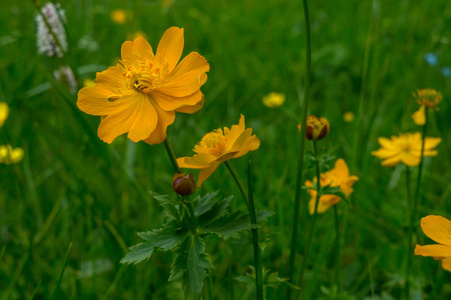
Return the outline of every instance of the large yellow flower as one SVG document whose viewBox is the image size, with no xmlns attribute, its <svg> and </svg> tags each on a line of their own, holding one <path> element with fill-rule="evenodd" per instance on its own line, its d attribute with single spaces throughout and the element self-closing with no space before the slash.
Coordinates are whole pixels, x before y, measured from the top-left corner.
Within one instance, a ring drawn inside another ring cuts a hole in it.
<svg viewBox="0 0 451 300">
<path fill-rule="evenodd" d="M 355 182 L 359 180 L 358 176 L 350 175 L 348 166 L 344 160 L 340 158 L 335 163 L 334 168 L 320 175 L 320 181 L 321 187 L 329 186 L 332 187 L 340 187 L 340 191 L 347 197 L 349 197 L 353 191 L 352 187 Z M 317 213 L 323 213 L 329 209 L 332 206 L 340 202 L 341 198 L 340 196 L 332 194 L 325 194 L 320 197 L 317 210 Z M 308 193 L 310 194 L 311 198 L 309 204 L 309 209 L 310 215 L 314 213 L 315 206 L 317 193 L 316 189 L 308 189 Z M 308 180 L 305 182 L 305 186 L 312 188 L 317 181 L 316 176 L 312 181 Z"/>
<path fill-rule="evenodd" d="M 377 151 L 373 151 L 372 154 L 383 160 L 381 164 L 388 167 L 397 165 L 401 162 L 408 166 L 416 166 L 420 163 L 421 157 L 422 138 L 421 133 L 417 132 L 418 133 L 410 133 L 402 134 L 399 136 L 392 136 L 391 139 L 380 137 L 378 140 L 381 147 Z M 424 156 L 437 156 L 437 151 L 433 149 L 441 142 L 441 138 L 426 137 L 425 140 Z"/>
<path fill-rule="evenodd" d="M 241 157 L 250 151 L 255 150 L 260 147 L 260 140 L 254 135 L 252 135 L 252 128 L 245 129 L 245 119 L 242 114 L 238 125 L 233 125 L 230 129 L 226 127 L 218 129 L 206 134 L 198 144 L 194 147 L 193 151 L 197 153 L 192 157 L 186 157 L 178 158 L 177 161 L 181 168 L 200 169 L 199 177 L 197 183 L 198 187 L 201 187 L 202 183 L 217 169 L 220 163 L 229 159 Z"/>
<path fill-rule="evenodd" d="M 425 235 L 439 244 L 421 246 L 417 245 L 414 251 L 415 255 L 428 256 L 442 261 L 442 267 L 446 270 L 451 272 L 451 221 L 443 217 L 434 215 L 430 215 L 421 219 L 421 227 Z"/>
<path fill-rule="evenodd" d="M 209 65 L 205 58 L 195 52 L 191 52 L 179 63 L 184 45 L 183 29 L 171 27 L 164 34 L 159 44 L 155 55 L 147 41 L 142 37 L 123 43 L 121 51 L 121 59 L 117 65 L 97 74 L 94 87 L 84 87 L 78 94 L 77 107 L 86 113 L 103 117 L 98 130 L 99 137 L 109 144 L 118 136 L 128 132 L 128 138 L 135 142 L 142 140 L 149 144 L 158 144 L 165 140 L 167 126 L 173 123 L 175 116 L 175 112 L 193 113 L 202 108 L 204 100 L 200 87 L 206 82 Z"/>
</svg>

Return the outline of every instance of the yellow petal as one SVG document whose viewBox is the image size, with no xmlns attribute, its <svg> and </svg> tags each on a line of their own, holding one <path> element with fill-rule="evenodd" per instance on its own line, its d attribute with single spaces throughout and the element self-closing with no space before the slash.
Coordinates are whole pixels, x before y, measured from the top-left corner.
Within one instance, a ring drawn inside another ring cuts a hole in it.
<svg viewBox="0 0 451 300">
<path fill-rule="evenodd" d="M 114 66 L 110 66 L 107 70 L 97 73 L 95 81 L 95 87 L 100 89 L 107 90 L 111 92 L 111 94 L 118 94 L 118 92 L 123 92 L 121 93 L 126 94 L 125 89 L 126 82 L 126 78 L 122 75 L 124 71 L 123 67 L 119 65 Z"/>
<path fill-rule="evenodd" d="M 186 73 L 194 71 L 200 75 L 201 74 L 209 71 L 210 67 L 206 59 L 200 55 L 196 52 L 192 52 L 186 56 L 175 68 L 172 73 L 168 75 L 167 81 L 171 81 L 177 78 Z"/>
<path fill-rule="evenodd" d="M 139 56 L 141 60 L 147 60 L 145 59 L 154 60 L 154 55 L 153 50 L 150 44 L 143 37 L 139 37 L 134 40 L 133 45 L 133 49 L 135 53 Z"/>
<path fill-rule="evenodd" d="M 427 137 L 425 139 L 425 150 L 430 150 L 439 145 L 442 140 L 441 138 Z"/>
<path fill-rule="evenodd" d="M 235 159 L 236 158 L 240 157 L 246 154 L 250 151 L 252 151 L 258 149 L 260 145 L 260 140 L 255 136 L 257 135 L 252 135 L 254 136 L 250 136 L 243 146 L 241 147 L 239 152 L 235 155 Z"/>
<path fill-rule="evenodd" d="M 415 255 L 427 256 L 438 257 L 450 257 L 451 255 L 451 246 L 435 244 L 436 245 L 427 245 L 423 246 L 417 245 L 416 246 L 414 251 Z"/>
<path fill-rule="evenodd" d="M 445 269 L 447 271 L 451 272 L 451 257 L 448 257 L 441 260 L 442 261 L 442 265 L 443 269 Z"/>
<path fill-rule="evenodd" d="M 208 76 L 204 73 L 200 74 L 196 71 L 191 71 L 184 74 L 170 81 L 166 82 L 162 85 L 155 89 L 155 91 L 164 94 L 175 97 L 186 97 L 193 94 L 197 92 L 206 81 Z"/>
<path fill-rule="evenodd" d="M 206 168 L 216 160 L 216 157 L 210 154 L 204 153 L 199 153 L 201 154 L 197 154 L 192 157 L 186 157 L 178 158 L 177 161 L 180 167 L 182 168 L 199 169 Z"/>
<path fill-rule="evenodd" d="M 106 116 L 111 114 L 118 113 L 129 108 L 129 106 L 133 104 L 133 102 L 137 96 L 126 96 L 115 99 L 119 96 L 117 96 L 111 93 L 110 91 L 101 89 L 96 87 L 87 87 L 81 89 L 78 94 L 77 107 L 82 111 L 88 114 L 98 116 Z M 107 99 L 110 99 L 115 98 L 114 102 Z"/>
<path fill-rule="evenodd" d="M 163 143 L 162 142 L 165 140 L 167 136 L 166 131 L 167 131 L 167 127 L 173 123 L 175 119 L 175 112 L 173 111 L 165 111 L 160 108 L 156 103 L 154 103 L 154 107 L 158 116 L 158 120 L 157 125 L 155 129 L 147 139 L 143 140 L 145 142 L 150 145 Z"/>
<path fill-rule="evenodd" d="M 421 219 L 421 227 L 425 235 L 436 242 L 445 245 L 451 246 L 451 221 L 443 217 L 435 215 L 430 215 Z"/>
<path fill-rule="evenodd" d="M 158 104 L 163 110 L 170 111 L 178 110 L 183 107 L 188 106 L 192 107 L 197 105 L 198 103 L 202 101 L 202 97 L 203 95 L 199 89 L 198 91 L 191 95 L 184 97 L 175 97 L 167 95 L 157 91 L 152 91 L 150 95 Z"/>
<path fill-rule="evenodd" d="M 2 127 L 7 118 L 9 114 L 9 106 L 4 102 L 0 102 L 0 127 Z"/>
<path fill-rule="evenodd" d="M 218 162 L 214 162 L 210 167 L 203 169 L 199 172 L 199 178 L 198 176 L 197 186 L 200 188 L 202 184 L 207 178 L 211 176 L 211 175 L 218 167 L 220 163 Z"/>
<path fill-rule="evenodd" d="M 175 111 L 179 112 L 192 114 L 198 111 L 203 107 L 205 101 L 205 97 L 203 94 L 199 102 L 192 106 L 188 105 L 181 107 Z"/>
<path fill-rule="evenodd" d="M 402 158 L 401 159 L 404 164 L 408 166 L 415 166 L 419 165 L 419 164 L 421 160 L 419 156 L 413 155 L 415 154 L 408 152 L 406 152 L 402 154 Z"/>
<path fill-rule="evenodd" d="M 109 115 L 101 120 L 98 130 L 98 134 L 101 139 L 110 144 L 115 138 L 124 133 L 129 132 L 128 138 L 135 142 L 148 138 L 154 130 L 156 126 L 158 117 L 154 107 L 146 95 L 133 96 L 134 97 L 127 109 L 120 112 Z M 126 97 L 133 97 L 131 96 L 123 96 Z"/>
<path fill-rule="evenodd" d="M 388 149 L 396 149 L 395 145 L 394 144 L 390 139 L 382 137 L 378 138 L 378 141 L 381 146 Z"/>
<path fill-rule="evenodd" d="M 413 119 L 415 124 L 420 125 L 424 125 L 426 121 L 425 112 L 425 106 L 420 106 L 419 110 L 415 112 L 412 116 L 412 120 Z"/>
<path fill-rule="evenodd" d="M 184 46 L 184 33 L 183 29 L 176 27 L 172 27 L 167 29 L 160 41 L 156 52 L 168 65 L 168 69 L 170 73 L 177 64 L 182 54 Z"/>
<path fill-rule="evenodd" d="M 396 154 L 396 155 L 381 162 L 381 165 L 389 167 L 394 166 L 400 163 L 402 158 L 402 154 L 398 154 L 400 153 Z"/>
</svg>

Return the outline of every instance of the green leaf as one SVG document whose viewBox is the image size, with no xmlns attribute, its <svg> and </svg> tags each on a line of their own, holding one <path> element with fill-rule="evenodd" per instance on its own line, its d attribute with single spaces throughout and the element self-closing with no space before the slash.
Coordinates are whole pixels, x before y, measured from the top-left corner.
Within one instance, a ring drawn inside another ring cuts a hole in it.
<svg viewBox="0 0 451 300">
<path fill-rule="evenodd" d="M 168 195 L 160 195 L 156 193 L 151 191 L 150 193 L 154 199 L 158 201 L 160 205 L 164 208 L 164 214 L 167 216 L 169 220 L 176 220 L 179 224 L 181 219 L 180 214 L 180 206 L 181 202 L 179 201 L 174 200 Z"/>
<path fill-rule="evenodd" d="M 187 233 L 186 229 L 184 230 L 174 224 L 167 225 L 167 227 L 146 232 L 142 232 L 138 233 L 138 237 L 139 236 L 146 241 L 150 242 L 154 247 L 157 247 L 164 251 L 170 250 L 174 248 L 180 241 L 184 239 Z"/>
<path fill-rule="evenodd" d="M 215 219 L 204 227 L 200 229 L 202 233 L 214 233 L 222 237 L 226 238 L 230 237 L 237 238 L 240 231 L 246 230 L 254 228 L 258 228 L 258 226 L 251 224 L 249 214 L 240 214 L 240 210 L 237 210 L 232 213 L 230 213 Z M 257 214 L 257 221 L 262 221 L 273 214 L 272 212 L 264 211 L 259 211 Z"/>
<path fill-rule="evenodd" d="M 130 263 L 136 264 L 150 258 L 153 252 L 154 247 L 152 243 L 141 243 L 134 246 L 130 247 L 130 252 L 126 254 L 126 256 L 125 257 L 121 259 L 120 263 L 125 264 L 132 264 Z"/>
<path fill-rule="evenodd" d="M 205 244 L 201 237 L 190 235 L 180 244 L 176 251 L 176 257 L 172 266 L 171 274 L 169 280 L 173 280 L 181 278 L 182 282 L 182 290 L 184 298 L 187 299 L 192 294 L 197 294 L 201 293 L 203 281 L 207 274 L 206 269 L 214 268 L 204 252 L 205 248 Z"/>
<path fill-rule="evenodd" d="M 195 214 L 195 216 L 199 216 L 210 210 L 213 205 L 220 199 L 218 198 L 214 198 L 218 195 L 218 191 L 214 191 L 216 192 L 209 193 L 202 197 L 201 196 L 197 196 L 193 203 Z"/>
</svg>

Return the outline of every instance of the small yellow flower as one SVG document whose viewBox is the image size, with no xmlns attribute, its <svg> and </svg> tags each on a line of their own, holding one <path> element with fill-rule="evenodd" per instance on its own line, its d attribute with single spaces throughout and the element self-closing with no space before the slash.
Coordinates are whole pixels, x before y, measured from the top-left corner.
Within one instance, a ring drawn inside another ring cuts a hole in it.
<svg viewBox="0 0 451 300">
<path fill-rule="evenodd" d="M 281 106 L 285 101 L 286 96 L 282 93 L 278 93 L 272 92 L 265 96 L 262 101 L 264 105 L 270 108 L 273 108 Z"/>
<path fill-rule="evenodd" d="M 7 118 L 9 114 L 9 108 L 8 104 L 4 102 L 0 102 L 0 127 L 2 127 Z"/>
<path fill-rule="evenodd" d="M 343 120 L 348 123 L 352 122 L 355 118 L 355 116 L 353 112 L 347 111 L 349 112 L 345 112 L 343 116 Z"/>
<path fill-rule="evenodd" d="M 447 271 L 451 272 L 451 221 L 443 217 L 434 215 L 430 215 L 421 219 L 421 227 L 425 235 L 439 244 L 420 246 L 422 245 L 416 245 L 414 252 L 416 256 L 417 255 L 433 257 L 438 260 L 442 260 L 442 267 Z"/>
<path fill-rule="evenodd" d="M 126 12 L 122 9 L 117 9 L 112 11 L 110 16 L 113 21 L 118 24 L 125 24 L 125 23 L 127 20 L 127 16 Z"/>
<path fill-rule="evenodd" d="M 436 107 L 438 103 L 442 101 L 442 94 L 434 89 L 433 89 L 427 88 L 429 89 L 425 89 L 419 90 L 413 94 L 416 99 L 417 103 L 421 105 L 422 106 L 430 107 L 431 108 Z"/>
<path fill-rule="evenodd" d="M 12 164 L 20 162 L 22 160 L 24 153 L 23 149 L 19 148 L 14 148 L 14 149 L 9 145 L 1 145 L 0 148 L 0 163 L 7 164 Z"/>
<path fill-rule="evenodd" d="M 202 183 L 217 169 L 220 163 L 229 159 L 241 157 L 251 151 L 258 149 L 260 145 L 260 140 L 254 135 L 252 135 L 252 128 L 245 129 L 245 119 L 242 114 L 238 125 L 233 125 L 230 129 L 226 127 L 218 129 L 206 134 L 198 144 L 194 147 L 193 151 L 197 153 L 192 157 L 186 157 L 178 158 L 177 161 L 181 168 L 200 169 L 199 177 L 196 186 L 201 187 Z"/>
<path fill-rule="evenodd" d="M 121 49 L 121 59 L 117 65 L 97 74 L 95 83 L 95 87 L 85 87 L 79 91 L 77 105 L 79 109 L 88 114 L 102 117 L 98 130 L 98 136 L 108 144 L 121 135 L 128 132 L 128 138 L 134 142 L 143 141 L 149 144 L 156 144 L 161 143 L 165 140 L 167 127 L 174 122 L 175 112 L 194 113 L 201 109 L 204 102 L 204 98 L 200 88 L 206 82 L 209 65 L 205 58 L 193 51 L 179 62 L 184 46 L 183 28 L 171 27 L 164 34 L 159 44 L 155 55 L 150 45 L 142 36 L 132 41 L 124 42 Z"/>
<path fill-rule="evenodd" d="M 349 169 L 345 161 L 340 158 L 335 163 L 334 168 L 320 175 L 320 179 L 321 187 L 329 186 L 332 187 L 340 187 L 340 191 L 348 198 L 353 191 L 352 185 L 360 179 L 355 175 L 350 176 Z M 332 194 L 325 194 L 320 197 L 317 210 L 317 213 L 323 213 L 329 209 L 332 206 L 340 202 L 341 198 L 340 196 Z M 308 189 L 308 192 L 311 198 L 309 202 L 309 209 L 310 215 L 314 213 L 315 206 L 317 193 L 316 189 Z M 308 180 L 305 182 L 305 186 L 312 188 L 317 181 L 317 176 L 312 181 Z"/>
<path fill-rule="evenodd" d="M 85 87 L 95 87 L 95 83 L 94 80 L 90 79 L 91 78 L 86 78 L 85 80 L 84 78 L 83 85 Z"/>
<path fill-rule="evenodd" d="M 426 106 L 422 106 L 424 105 L 420 106 L 419 110 L 415 112 L 412 116 L 412 120 L 413 119 L 415 124 L 418 125 L 423 125 L 426 123 L 426 119 L 425 112 L 426 114 L 425 107 Z"/>
<path fill-rule="evenodd" d="M 371 154 L 383 160 L 381 164 L 388 167 L 394 166 L 400 163 L 403 163 L 408 166 L 416 166 L 420 163 L 421 157 L 422 138 L 421 133 L 417 132 L 418 133 L 410 133 L 402 134 L 399 136 L 392 136 L 391 139 L 380 137 L 378 140 L 381 147 L 377 151 L 373 151 Z M 441 142 L 441 138 L 426 137 L 425 139 L 424 156 L 432 157 L 437 155 L 437 151 L 433 149 Z"/>
</svg>

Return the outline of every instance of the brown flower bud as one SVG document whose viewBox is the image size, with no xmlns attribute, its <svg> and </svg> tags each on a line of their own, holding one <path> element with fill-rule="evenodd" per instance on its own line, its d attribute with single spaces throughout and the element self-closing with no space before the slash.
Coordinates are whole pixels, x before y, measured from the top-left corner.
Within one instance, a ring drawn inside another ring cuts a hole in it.
<svg viewBox="0 0 451 300">
<path fill-rule="evenodd" d="M 330 125 L 327 119 L 325 118 L 318 118 L 315 116 L 311 115 L 307 117 L 306 136 L 307 139 L 316 141 L 321 139 L 325 137 L 329 134 L 330 129 Z M 301 127 L 300 124 L 298 124 L 298 128 L 300 131 Z"/>
<path fill-rule="evenodd" d="M 180 173 L 175 173 L 173 177 L 173 183 L 172 183 L 174 191 L 178 194 L 182 196 L 188 196 L 194 193 L 195 189 L 195 183 L 194 179 L 193 174 L 184 175 L 187 173 L 178 174 Z"/>
</svg>

